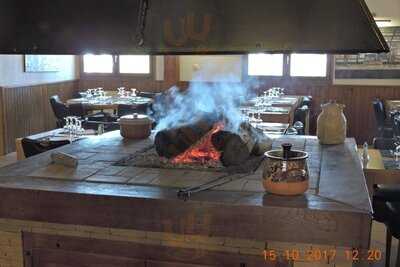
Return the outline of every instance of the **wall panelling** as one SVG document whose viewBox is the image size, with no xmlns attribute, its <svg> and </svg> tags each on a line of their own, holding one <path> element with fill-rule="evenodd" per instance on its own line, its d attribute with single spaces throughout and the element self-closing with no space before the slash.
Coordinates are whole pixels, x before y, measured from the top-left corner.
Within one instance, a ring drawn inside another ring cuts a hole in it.
<svg viewBox="0 0 400 267">
<path fill-rule="evenodd" d="M 73 98 L 79 81 L 75 80 L 73 81 L 62 82 L 56 83 L 22 87 L 4 88 L 1 89 L 2 101 L 2 109 L 3 113 L 1 117 L 4 121 L 3 125 L 4 131 L 3 137 L 4 145 L 4 152 L 9 153 L 15 151 L 15 138 L 22 137 L 56 128 L 55 118 L 49 102 L 49 97 L 53 95 L 57 94 L 64 100 Z"/>
</svg>

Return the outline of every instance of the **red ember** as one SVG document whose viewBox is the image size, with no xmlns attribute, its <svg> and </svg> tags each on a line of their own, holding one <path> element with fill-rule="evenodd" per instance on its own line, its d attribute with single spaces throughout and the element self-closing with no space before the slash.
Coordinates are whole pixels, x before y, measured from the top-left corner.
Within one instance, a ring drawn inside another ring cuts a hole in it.
<svg viewBox="0 0 400 267">
<path fill-rule="evenodd" d="M 214 133 L 216 133 L 224 128 L 224 123 L 216 123 L 210 131 L 206 134 L 194 145 L 181 154 L 172 159 L 171 163 L 177 164 L 182 163 L 199 163 L 203 164 L 207 163 L 211 161 L 219 161 L 221 154 L 218 150 L 216 150 L 212 143 L 211 138 Z"/>
</svg>

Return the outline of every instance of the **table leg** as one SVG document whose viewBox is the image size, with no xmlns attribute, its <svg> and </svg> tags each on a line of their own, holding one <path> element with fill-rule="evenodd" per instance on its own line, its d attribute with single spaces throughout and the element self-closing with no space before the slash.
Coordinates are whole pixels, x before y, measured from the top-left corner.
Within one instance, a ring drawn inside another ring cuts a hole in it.
<svg viewBox="0 0 400 267">
<path fill-rule="evenodd" d="M 386 229 L 386 247 L 385 256 L 385 265 L 386 267 L 390 267 L 391 251 L 392 238 L 392 234 L 391 234 L 389 229 L 387 227 Z"/>
</svg>

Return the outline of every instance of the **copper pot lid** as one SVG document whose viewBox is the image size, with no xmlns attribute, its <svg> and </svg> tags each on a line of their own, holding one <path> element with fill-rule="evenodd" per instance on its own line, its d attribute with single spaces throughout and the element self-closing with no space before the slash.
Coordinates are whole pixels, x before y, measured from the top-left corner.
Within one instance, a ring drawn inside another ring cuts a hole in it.
<svg viewBox="0 0 400 267">
<path fill-rule="evenodd" d="M 303 151 L 297 150 L 291 150 L 292 144 L 288 143 L 284 143 L 281 150 L 271 150 L 265 153 L 266 157 L 271 159 L 280 160 L 286 160 L 284 161 L 291 160 L 303 160 L 307 158 L 308 158 L 308 153 Z"/>
<path fill-rule="evenodd" d="M 148 115 L 135 113 L 134 114 L 122 116 L 119 120 L 120 125 L 121 124 L 130 125 L 138 125 L 151 124 L 152 122 L 152 121 Z"/>
</svg>

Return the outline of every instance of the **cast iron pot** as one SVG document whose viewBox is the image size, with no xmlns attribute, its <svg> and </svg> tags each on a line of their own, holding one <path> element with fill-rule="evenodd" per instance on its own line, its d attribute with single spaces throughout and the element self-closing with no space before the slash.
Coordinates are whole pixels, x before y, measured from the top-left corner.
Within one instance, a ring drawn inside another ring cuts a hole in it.
<svg viewBox="0 0 400 267">
<path fill-rule="evenodd" d="M 130 115 L 122 116 L 119 121 L 120 127 L 120 131 L 121 135 L 125 138 L 132 139 L 144 139 L 150 136 L 151 132 L 152 124 L 152 120 L 146 115 L 140 114 L 134 113 L 136 114 Z"/>
</svg>

